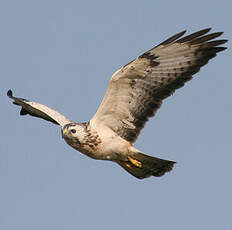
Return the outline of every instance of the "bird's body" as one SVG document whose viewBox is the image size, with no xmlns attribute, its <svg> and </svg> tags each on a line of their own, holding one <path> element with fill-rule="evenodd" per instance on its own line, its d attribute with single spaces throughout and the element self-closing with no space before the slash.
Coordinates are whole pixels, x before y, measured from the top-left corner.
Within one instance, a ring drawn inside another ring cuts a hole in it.
<svg viewBox="0 0 232 230">
<path fill-rule="evenodd" d="M 224 44 L 227 40 L 211 40 L 223 34 L 221 32 L 208 34 L 210 29 L 205 29 L 182 38 L 179 38 L 186 32 L 184 31 L 173 36 L 121 68 L 112 75 L 107 91 L 101 104 L 98 110 L 94 116 L 89 122 L 81 123 L 73 122 L 54 110 L 46 106 L 20 98 L 14 97 L 11 90 L 8 91 L 8 96 L 14 100 L 14 104 L 22 106 L 20 114 L 25 115 L 27 114 L 45 119 L 61 126 L 62 128 L 62 135 L 66 142 L 75 149 L 94 159 L 114 161 L 134 176 L 141 179 L 151 176 L 161 176 L 172 169 L 175 162 L 161 159 L 146 155 L 132 146 L 149 117 L 152 117 L 161 106 L 163 100 L 175 92 L 175 90 L 183 86 L 188 81 L 192 79 L 192 75 L 198 72 L 201 66 L 207 64 L 210 59 L 215 57 L 218 52 L 222 51 L 226 48 L 218 46 Z"/>
<path fill-rule="evenodd" d="M 130 145 L 129 143 L 117 135 L 110 129 L 106 127 L 102 127 L 97 130 L 91 126 L 90 121 L 85 123 L 74 123 L 68 124 L 62 129 L 63 137 L 67 143 L 75 149 L 81 152 L 94 159 L 103 160 L 110 160 L 114 161 L 117 159 L 118 155 L 122 155 L 127 152 Z M 72 130 L 76 130 L 75 133 L 72 133 Z"/>
<path fill-rule="evenodd" d="M 171 170 L 175 162 L 165 160 L 145 155 L 135 148 L 127 141 L 119 136 L 109 128 L 103 126 L 92 128 L 91 121 L 84 123 L 70 123 L 66 125 L 62 128 L 62 135 L 66 142 L 75 149 L 94 159 L 99 160 L 106 160 L 116 162 L 133 175 L 139 178 L 143 178 L 147 177 L 151 175 L 158 176 L 162 176 L 166 172 Z M 155 167 L 152 172 L 145 167 L 151 168 L 150 163 L 156 166 Z"/>
</svg>

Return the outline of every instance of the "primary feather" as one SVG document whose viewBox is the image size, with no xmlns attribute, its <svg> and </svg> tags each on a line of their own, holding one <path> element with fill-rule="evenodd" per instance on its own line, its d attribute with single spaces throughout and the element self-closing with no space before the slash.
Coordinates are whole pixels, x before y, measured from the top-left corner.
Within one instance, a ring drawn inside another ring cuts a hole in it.
<svg viewBox="0 0 232 230">
<path fill-rule="evenodd" d="M 123 138 L 132 143 L 135 141 L 149 117 L 153 116 L 161 106 L 163 100 L 175 92 L 175 90 L 183 86 L 188 81 L 192 79 L 192 75 L 198 72 L 203 65 L 207 64 L 209 60 L 216 56 L 216 54 L 226 48 L 217 46 L 226 42 L 227 40 L 211 40 L 221 35 L 221 32 L 206 35 L 211 29 L 205 29 L 182 38 L 184 31 L 173 36 L 152 49 L 146 52 L 116 72 L 112 77 L 103 101 L 95 115 L 91 120 L 92 124 L 99 122 L 109 127 Z"/>
</svg>

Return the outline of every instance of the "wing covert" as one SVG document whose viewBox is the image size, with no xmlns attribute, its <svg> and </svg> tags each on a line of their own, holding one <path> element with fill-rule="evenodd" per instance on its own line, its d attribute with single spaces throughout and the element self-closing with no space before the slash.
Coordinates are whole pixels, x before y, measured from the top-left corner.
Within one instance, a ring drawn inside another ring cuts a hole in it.
<svg viewBox="0 0 232 230">
<path fill-rule="evenodd" d="M 140 56 L 117 71 L 112 76 L 108 88 L 101 104 L 95 115 L 90 121 L 92 126 L 107 126 L 124 139 L 132 143 L 134 142 L 148 119 L 153 116 L 162 104 L 163 100 L 174 93 L 176 89 L 180 88 L 188 81 L 192 79 L 192 75 L 198 72 L 202 66 L 208 63 L 209 60 L 215 57 L 217 53 L 227 48 L 218 46 L 228 41 L 226 40 L 211 40 L 220 36 L 222 32 L 207 34 L 211 29 L 205 29 L 189 35 L 182 38 L 184 31 L 173 36 Z"/>
</svg>

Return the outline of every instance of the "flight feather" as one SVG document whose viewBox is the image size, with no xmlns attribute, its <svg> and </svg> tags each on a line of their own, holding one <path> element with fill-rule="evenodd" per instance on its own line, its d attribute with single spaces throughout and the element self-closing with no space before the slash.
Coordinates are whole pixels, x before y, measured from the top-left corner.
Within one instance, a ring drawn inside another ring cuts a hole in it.
<svg viewBox="0 0 232 230">
<path fill-rule="evenodd" d="M 185 30 L 171 37 L 157 46 L 141 55 L 114 73 L 111 78 L 109 85 L 103 100 L 98 110 L 91 121 L 92 125 L 98 126 L 101 124 L 109 127 L 120 136 L 124 139 L 132 143 L 136 140 L 141 130 L 150 117 L 154 116 L 156 112 L 161 106 L 163 100 L 174 93 L 176 89 L 184 86 L 185 82 L 191 80 L 193 75 L 199 71 L 201 67 L 208 63 L 209 60 L 215 57 L 217 53 L 227 48 L 218 46 L 223 44 L 228 40 L 212 40 L 223 34 L 219 32 L 208 34 L 211 29 L 205 29 L 184 37 Z"/>
</svg>

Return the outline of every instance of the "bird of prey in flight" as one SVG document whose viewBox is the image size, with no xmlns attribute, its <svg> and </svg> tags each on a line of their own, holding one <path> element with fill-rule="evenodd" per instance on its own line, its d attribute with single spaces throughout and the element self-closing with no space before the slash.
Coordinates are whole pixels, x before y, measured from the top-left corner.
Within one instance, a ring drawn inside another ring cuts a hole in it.
<svg viewBox="0 0 232 230">
<path fill-rule="evenodd" d="M 155 47 L 149 50 L 121 68 L 112 75 L 105 95 L 96 113 L 90 121 L 82 123 L 78 123 L 70 120 L 56 111 L 44 105 L 21 98 L 15 97 L 10 89 L 7 94 L 12 99 L 14 104 L 21 106 L 20 115 L 29 115 L 41 118 L 54 123 L 60 125 L 62 129 L 62 136 L 67 143 L 75 149 L 94 159 L 112 161 L 117 163 L 132 175 L 140 179 L 146 178 L 150 176 L 160 177 L 172 169 L 175 162 L 147 155 L 133 147 L 133 144 L 136 140 L 140 132 L 150 117 L 154 116 L 156 112 L 161 106 L 164 99 L 173 94 L 175 90 L 183 86 L 187 81 L 191 80 L 193 75 L 199 71 L 201 67 L 207 64 L 209 60 L 215 57 L 217 53 L 227 48 L 220 46 L 228 40 L 216 40 L 223 32 L 209 33 L 210 28 L 208 28 L 183 37 L 185 31 L 179 33 L 171 37 Z"/>
</svg>

